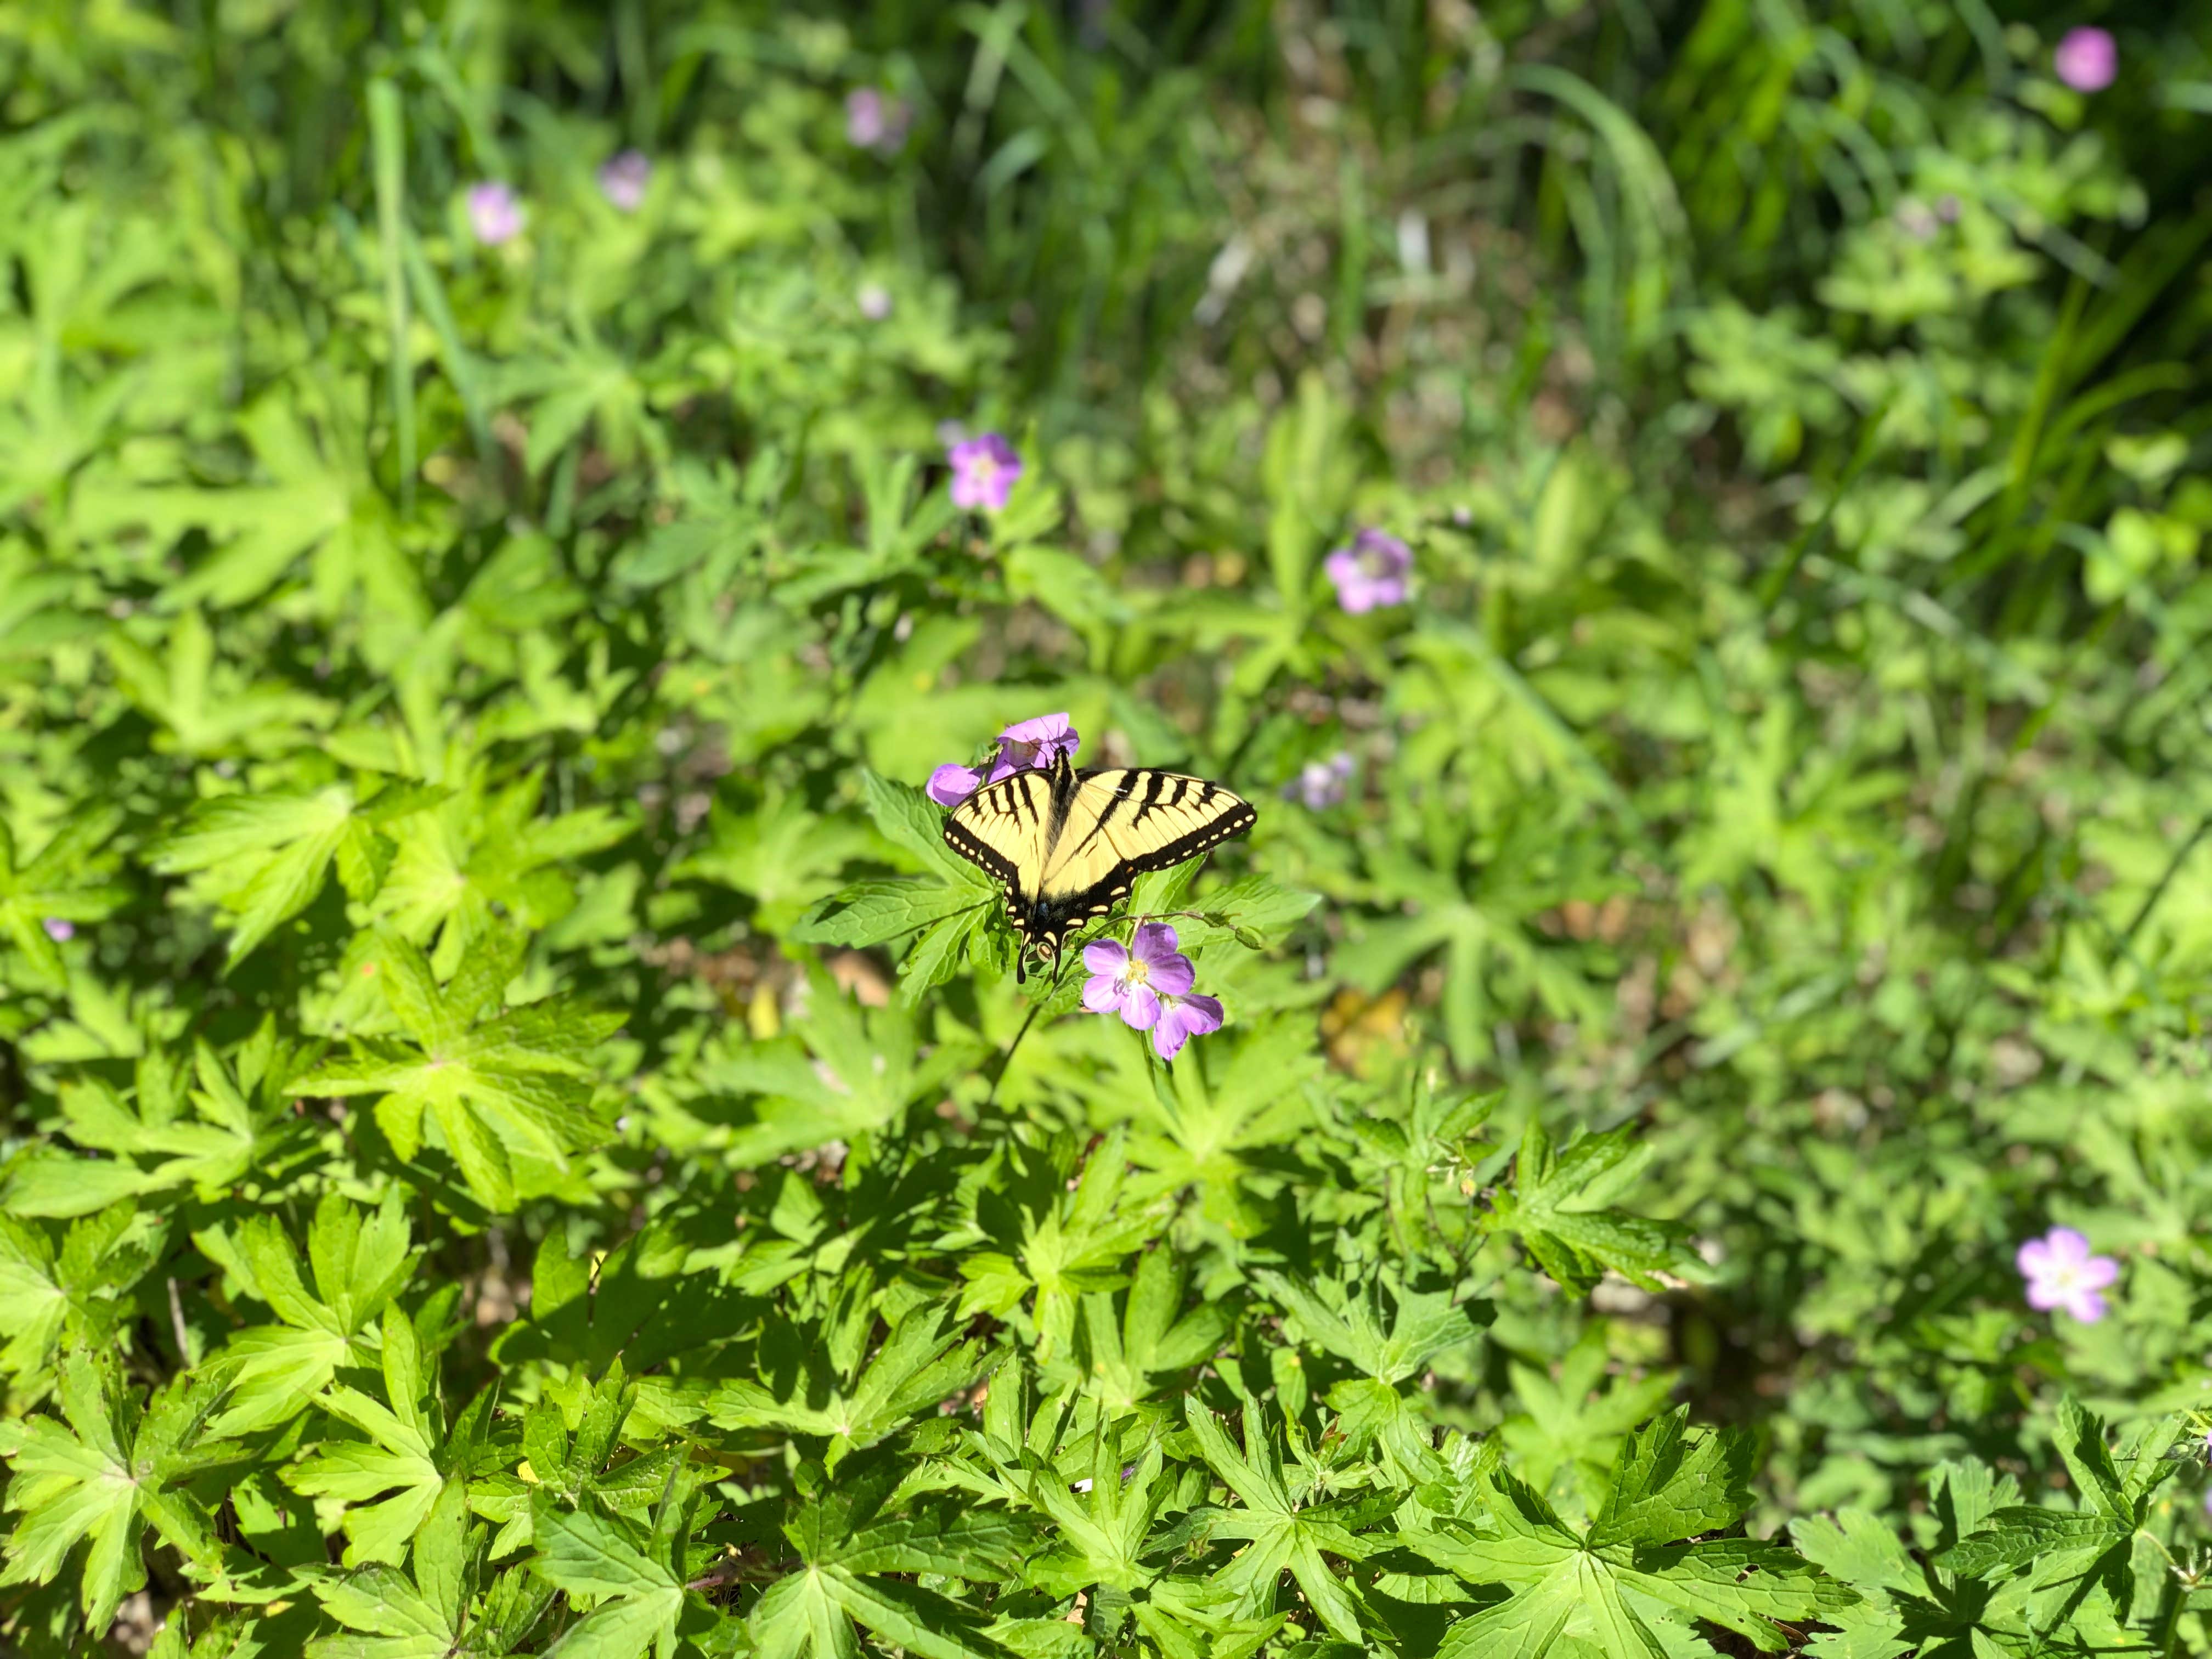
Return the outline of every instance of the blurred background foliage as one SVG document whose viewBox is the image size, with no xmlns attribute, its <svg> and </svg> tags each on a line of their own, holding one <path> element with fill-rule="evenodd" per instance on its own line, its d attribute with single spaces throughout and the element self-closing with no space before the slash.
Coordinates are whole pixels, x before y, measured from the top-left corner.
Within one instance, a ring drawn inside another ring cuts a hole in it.
<svg viewBox="0 0 2212 1659">
<path fill-rule="evenodd" d="M 2065 1504 L 2051 1403 L 2069 1389 L 2112 1419 L 2205 1407 L 2212 1322 L 2205 1001 L 2212 968 L 2211 641 L 2212 11 L 2201 5 L 1752 0 L 769 5 L 17 2 L 0 14 L 0 918 L 14 1280 L 56 1287 L 55 1250 L 144 1255 L 66 1292 L 68 1339 L 9 1351 L 16 1416 L 52 1402 L 61 1351 L 122 1329 L 142 1382 L 193 1366 L 235 1326 L 222 1228 L 281 1199 L 295 1241 L 324 1189 L 368 1204 L 402 1184 L 456 1294 L 452 1374 L 536 1395 L 612 1358 L 573 1360 L 526 1319 L 533 1252 L 592 1261 L 657 1215 L 711 1261 L 733 1204 L 805 1240 L 775 1160 L 834 1187 L 855 1118 L 771 1113 L 759 1054 L 855 994 L 939 1132 L 1090 1136 L 1153 1109 L 1099 1021 L 1044 1023 L 1000 1066 L 1024 1012 L 984 952 L 919 1010 L 894 987 L 899 950 L 825 948 L 809 908 L 859 875 L 917 867 L 870 805 L 863 769 L 913 784 L 1018 718 L 1065 708 L 1100 759 L 1197 769 L 1262 804 L 1251 845 L 1215 862 L 1322 898 L 1254 952 L 1205 955 L 1237 1028 L 1295 1033 L 1348 1112 L 1403 1099 L 1414 1075 L 1499 1092 L 1500 1141 L 1629 1127 L 1650 1157 L 1626 1201 L 1693 1237 L 1705 1267 L 1569 1297 L 1532 1272 L 1494 1284 L 1495 1322 L 1435 1361 L 1425 1410 L 1504 1443 L 1525 1480 L 1595 1511 L 1620 1434 L 1672 1400 L 1756 1436 L 1755 1531 L 1853 1504 L 1905 1522 L 1935 1462 L 1972 1456 Z M 529 1156 L 422 1162 L 368 1115 L 249 1123 L 250 1158 L 173 1213 L 70 1104 L 171 1053 L 305 1076 L 332 1044 L 416 1039 L 378 975 L 459 988 L 507 969 L 507 1003 L 586 1008 L 525 1066 L 576 1081 Z M 1277 1331 L 1252 1251 L 1294 1132 L 1255 1116 L 1154 1168 L 1202 1282 Z M 2014 1249 L 2063 1223 L 2123 1264 L 2102 1322 L 2025 1310 Z M 1012 436 L 1028 467 L 1005 514 L 964 520 L 945 504 L 939 457 L 951 428 Z M 1413 547 L 1413 604 L 1345 615 L 1320 560 L 1366 525 Z M 2053 73 L 2053 46 L 2077 25 L 2110 31 L 2118 79 L 2087 91 Z M 2208 1540 L 2191 1471 L 2154 1528 L 2178 1559 Z M 16 1639 L 67 1642 L 66 1597 L 17 1603 Z M 467 193 L 509 185 L 520 233 L 487 243 Z M 635 209 L 610 199 L 598 170 L 624 149 L 652 162 Z M 869 139 L 848 106 L 865 88 L 892 114 Z M 1344 754 L 1348 790 L 1299 787 Z"/>
</svg>

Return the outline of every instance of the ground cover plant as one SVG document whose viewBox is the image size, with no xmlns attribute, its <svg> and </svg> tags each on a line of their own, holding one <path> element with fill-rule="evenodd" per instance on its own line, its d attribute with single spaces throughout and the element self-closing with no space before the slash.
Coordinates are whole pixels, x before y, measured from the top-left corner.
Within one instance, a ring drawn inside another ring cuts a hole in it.
<svg viewBox="0 0 2212 1659">
<path fill-rule="evenodd" d="M 0 1148 L 0 1645 L 25 1655 L 1158 1656 L 2179 1654 L 2211 1651 L 2208 747 L 2212 19 L 2203 9 L 1673 3 L 988 6 L 31 4 L 0 19 L 0 1014 L 8 1119 Z M 1060 760 L 1194 774 L 1254 804 L 1251 830 L 1160 871 L 1023 980 L 996 883 L 944 837 L 977 787 Z"/>
</svg>

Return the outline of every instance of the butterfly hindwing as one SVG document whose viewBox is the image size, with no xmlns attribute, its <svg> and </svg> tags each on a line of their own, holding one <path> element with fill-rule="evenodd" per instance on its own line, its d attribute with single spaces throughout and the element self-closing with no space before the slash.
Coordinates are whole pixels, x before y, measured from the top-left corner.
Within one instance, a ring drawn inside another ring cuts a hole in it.
<svg viewBox="0 0 2212 1659">
<path fill-rule="evenodd" d="M 1247 801 L 1206 779 L 1150 769 L 1106 769 L 1078 774 L 1063 757 L 1052 769 L 1026 769 L 979 791 L 953 811 L 944 829 L 947 844 L 1003 884 L 1010 918 L 1029 946 L 1045 945 L 1056 956 L 1066 934 L 1126 899 L 1137 875 L 1173 866 L 1249 828 L 1257 815 Z"/>
</svg>

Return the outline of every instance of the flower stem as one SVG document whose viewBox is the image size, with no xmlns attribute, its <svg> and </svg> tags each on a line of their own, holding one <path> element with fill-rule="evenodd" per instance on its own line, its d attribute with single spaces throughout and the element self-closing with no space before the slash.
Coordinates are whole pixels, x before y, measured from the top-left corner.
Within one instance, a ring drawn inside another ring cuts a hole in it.
<svg viewBox="0 0 2212 1659">
<path fill-rule="evenodd" d="M 1028 1014 L 1004 1054 L 994 1076 L 982 1108 L 987 1110 L 994 1104 L 1000 1085 L 1016 1052 L 1045 1006 L 1056 993 L 1066 969 L 1066 958 L 1064 954 L 1055 964 L 1054 977 L 1044 995 L 1033 1001 Z"/>
</svg>

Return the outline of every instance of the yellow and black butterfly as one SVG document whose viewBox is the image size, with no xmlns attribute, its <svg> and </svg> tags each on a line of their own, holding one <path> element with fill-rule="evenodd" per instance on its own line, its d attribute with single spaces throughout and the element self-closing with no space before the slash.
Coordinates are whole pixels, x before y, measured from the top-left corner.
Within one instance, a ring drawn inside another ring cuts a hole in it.
<svg viewBox="0 0 2212 1659">
<path fill-rule="evenodd" d="M 1252 805 L 1235 793 L 1201 778 L 1156 769 L 1121 768 L 1076 771 L 1063 752 L 1050 768 L 1024 769 L 981 789 L 953 810 L 943 830 L 948 846 L 1004 884 L 1006 915 L 1024 939 L 1023 957 L 1039 951 L 1056 963 L 1066 935 L 1127 897 L 1138 874 L 1170 868 L 1251 827 L 1257 817 Z M 1024 963 L 1018 959 L 1017 981 L 1024 977 Z"/>
</svg>

